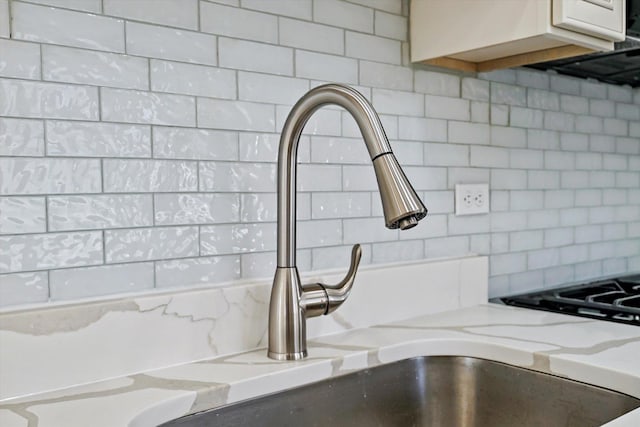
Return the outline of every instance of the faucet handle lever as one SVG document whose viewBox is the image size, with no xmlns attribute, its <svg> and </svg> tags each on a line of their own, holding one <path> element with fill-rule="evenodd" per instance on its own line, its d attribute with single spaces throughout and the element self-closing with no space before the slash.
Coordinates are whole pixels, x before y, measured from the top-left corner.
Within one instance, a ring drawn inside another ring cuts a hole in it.
<svg viewBox="0 0 640 427">
<path fill-rule="evenodd" d="M 322 285 L 325 289 L 328 300 L 328 306 L 325 315 L 334 311 L 348 298 L 353 285 L 362 254 L 361 245 L 357 244 L 352 247 L 350 268 L 342 281 L 335 285 Z"/>
</svg>

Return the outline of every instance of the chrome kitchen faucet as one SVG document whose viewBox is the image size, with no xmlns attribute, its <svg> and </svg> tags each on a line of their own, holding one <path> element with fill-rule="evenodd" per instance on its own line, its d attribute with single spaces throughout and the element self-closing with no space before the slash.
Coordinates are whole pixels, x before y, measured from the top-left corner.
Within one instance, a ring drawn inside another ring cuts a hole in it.
<svg viewBox="0 0 640 427">
<path fill-rule="evenodd" d="M 307 121 L 316 110 L 325 105 L 334 104 L 345 108 L 355 119 L 361 132 L 375 170 L 387 228 L 405 230 L 413 227 L 426 216 L 427 210 L 406 177 L 394 156 L 377 113 L 363 95 L 348 86 L 336 84 L 328 84 L 314 88 L 304 95 L 293 107 L 284 125 L 280 140 L 278 162 L 277 267 L 272 288 L 269 311 L 269 334 L 268 357 L 279 360 L 297 360 L 307 356 L 306 335 L 306 318 L 330 313 L 336 310 L 349 296 L 361 256 L 361 245 L 355 245 L 352 251 L 350 268 L 345 278 L 336 285 L 315 284 L 302 285 L 296 266 L 296 185 L 297 149 L 301 133 Z"/>
</svg>

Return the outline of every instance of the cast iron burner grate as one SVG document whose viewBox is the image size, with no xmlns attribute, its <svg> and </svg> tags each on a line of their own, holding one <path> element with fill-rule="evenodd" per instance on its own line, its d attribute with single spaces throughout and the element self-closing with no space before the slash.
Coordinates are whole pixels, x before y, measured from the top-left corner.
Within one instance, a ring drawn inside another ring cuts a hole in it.
<svg viewBox="0 0 640 427">
<path fill-rule="evenodd" d="M 627 276 L 557 289 L 540 291 L 519 295 L 501 298 L 501 301 L 509 305 L 574 315 L 640 326 L 640 274 Z"/>
</svg>

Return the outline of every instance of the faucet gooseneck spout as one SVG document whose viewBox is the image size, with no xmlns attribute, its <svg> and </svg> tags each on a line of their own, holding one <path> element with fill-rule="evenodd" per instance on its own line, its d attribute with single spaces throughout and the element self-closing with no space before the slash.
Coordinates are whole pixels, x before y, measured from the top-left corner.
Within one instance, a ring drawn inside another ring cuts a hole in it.
<svg viewBox="0 0 640 427">
<path fill-rule="evenodd" d="M 354 281 L 361 254 L 360 245 L 355 245 L 352 252 L 351 266 L 344 280 L 336 285 L 312 284 L 302 286 L 296 266 L 296 191 L 297 149 L 301 133 L 308 120 L 315 111 L 324 105 L 333 104 L 343 107 L 353 116 L 361 132 L 375 170 L 385 218 L 385 225 L 389 228 L 410 229 L 426 216 L 427 210 L 406 177 L 394 156 L 378 115 L 366 98 L 352 88 L 337 84 L 328 84 L 311 89 L 293 107 L 285 123 L 280 140 L 278 163 L 278 181 L 277 266 L 272 289 L 269 312 L 269 334 L 268 357 L 279 360 L 296 360 L 307 356 L 306 339 L 306 318 L 327 314 L 335 310 L 347 299 Z"/>
</svg>

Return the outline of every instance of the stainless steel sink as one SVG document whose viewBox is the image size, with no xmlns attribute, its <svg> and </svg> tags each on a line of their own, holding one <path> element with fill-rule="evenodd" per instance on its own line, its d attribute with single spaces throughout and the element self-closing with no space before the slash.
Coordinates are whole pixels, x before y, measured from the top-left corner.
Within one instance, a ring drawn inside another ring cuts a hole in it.
<svg viewBox="0 0 640 427">
<path fill-rule="evenodd" d="M 487 360 L 467 357 L 435 356 L 410 359 L 361 371 L 185 417 L 166 423 L 163 427 L 262 426 L 325 426 L 334 427 L 375 426 L 508 427 L 599 426 L 635 408 L 640 407 L 640 400 L 621 393 L 558 377 Z"/>
</svg>

